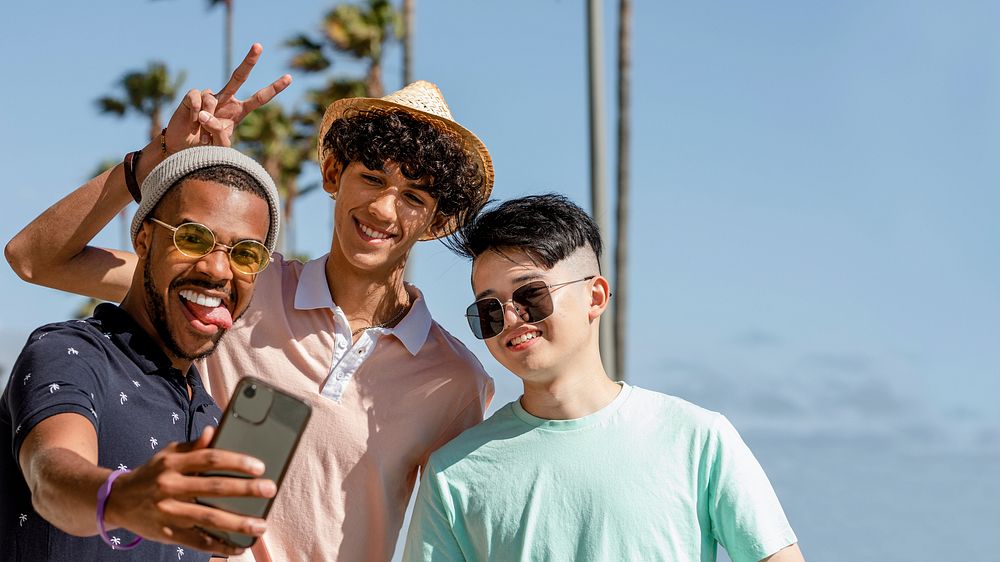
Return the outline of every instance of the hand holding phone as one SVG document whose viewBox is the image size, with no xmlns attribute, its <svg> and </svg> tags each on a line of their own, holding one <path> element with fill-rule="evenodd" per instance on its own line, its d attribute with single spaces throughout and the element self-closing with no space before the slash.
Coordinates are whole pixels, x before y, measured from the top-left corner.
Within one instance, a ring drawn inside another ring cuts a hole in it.
<svg viewBox="0 0 1000 562">
<path fill-rule="evenodd" d="M 265 470 L 261 477 L 273 480 L 280 490 L 283 477 L 311 414 L 311 407 L 302 400 L 252 377 L 247 377 L 239 380 L 210 447 L 247 454 L 261 460 L 265 465 Z M 266 518 L 274 498 L 244 497 L 201 497 L 196 500 L 202 504 L 245 515 Z M 205 528 L 205 532 L 214 537 L 240 547 L 250 547 L 257 537 L 238 533 Z M 245 474 L 234 472 L 213 472 L 205 474 L 246 478 Z"/>
</svg>

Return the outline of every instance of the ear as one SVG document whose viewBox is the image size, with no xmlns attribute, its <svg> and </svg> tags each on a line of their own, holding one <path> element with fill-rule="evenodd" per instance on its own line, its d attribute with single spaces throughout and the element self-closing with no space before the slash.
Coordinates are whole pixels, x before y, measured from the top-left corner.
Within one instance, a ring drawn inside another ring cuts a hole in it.
<svg viewBox="0 0 1000 562">
<path fill-rule="evenodd" d="M 152 243 L 152 232 L 153 226 L 149 221 L 144 221 L 141 226 L 139 231 L 136 236 L 134 242 L 135 253 L 140 259 L 144 258 L 149 254 Z"/>
<path fill-rule="evenodd" d="M 600 317 L 605 311 L 609 305 L 611 294 L 609 282 L 604 276 L 597 276 L 592 280 L 591 293 L 591 299 L 589 309 L 589 319 L 592 321 Z"/>
<path fill-rule="evenodd" d="M 344 168 L 342 164 L 331 155 L 326 158 L 322 164 L 323 190 L 335 197 L 340 187 L 340 178 Z"/>
<path fill-rule="evenodd" d="M 438 238 L 444 235 L 447 231 L 447 227 L 451 224 L 455 217 L 451 216 L 445 216 L 440 213 L 435 213 L 434 217 L 426 232 L 426 236 L 429 237 Z"/>
</svg>

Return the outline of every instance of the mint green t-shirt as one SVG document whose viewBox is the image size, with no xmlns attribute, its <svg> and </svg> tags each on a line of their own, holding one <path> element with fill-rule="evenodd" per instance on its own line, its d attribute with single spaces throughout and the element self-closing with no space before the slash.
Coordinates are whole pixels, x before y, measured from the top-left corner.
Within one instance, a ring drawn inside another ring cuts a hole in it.
<svg viewBox="0 0 1000 562">
<path fill-rule="evenodd" d="M 674 397 L 624 384 L 615 401 L 592 415 L 572 420 L 544 420 L 528 414 L 516 400 L 505 406 L 487 420 L 461 434 L 431 456 L 421 482 L 404 552 L 404 561 L 639 561 L 706 562 L 716 560 L 716 545 L 721 542 L 734 562 L 756 562 L 797 541 L 760 465 L 726 418 Z"/>
</svg>

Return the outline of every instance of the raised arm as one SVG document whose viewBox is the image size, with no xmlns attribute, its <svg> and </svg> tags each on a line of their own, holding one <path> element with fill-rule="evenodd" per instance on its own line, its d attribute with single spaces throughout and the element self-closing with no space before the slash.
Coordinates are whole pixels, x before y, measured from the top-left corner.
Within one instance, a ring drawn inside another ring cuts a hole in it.
<svg viewBox="0 0 1000 562">
<path fill-rule="evenodd" d="M 123 163 L 110 170 L 88 181 L 42 213 L 13 238 L 5 248 L 5 257 L 18 276 L 29 282 L 57 289 L 116 302 L 122 300 L 129 287 L 137 261 L 131 251 L 97 248 L 88 244 L 131 200 L 126 186 Z M 188 147 L 203 144 L 230 146 L 233 130 L 247 114 L 269 101 L 291 83 L 291 77 L 285 74 L 244 101 L 235 97 L 238 90 L 245 83 L 262 52 L 262 47 L 255 43 L 223 89 L 216 95 L 210 90 L 190 90 L 169 120 L 162 147 L 158 138 L 144 147 L 135 170 L 137 181 L 141 182 L 166 155 Z"/>
</svg>

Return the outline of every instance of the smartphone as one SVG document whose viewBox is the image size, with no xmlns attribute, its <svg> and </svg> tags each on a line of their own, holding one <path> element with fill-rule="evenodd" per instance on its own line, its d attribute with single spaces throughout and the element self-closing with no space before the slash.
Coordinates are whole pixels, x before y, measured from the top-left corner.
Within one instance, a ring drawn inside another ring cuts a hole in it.
<svg viewBox="0 0 1000 562">
<path fill-rule="evenodd" d="M 242 453 L 260 459 L 265 465 L 265 473 L 260 477 L 274 480 L 279 490 L 286 470 L 311 415 L 311 407 L 302 400 L 252 377 L 245 377 L 239 381 L 212 441 L 210 447 Z M 201 504 L 245 515 L 266 518 L 274 498 L 228 497 L 204 497 L 195 499 Z M 215 538 L 246 549 L 254 544 L 256 537 L 242 534 L 206 528 L 202 530 Z M 206 476 L 223 476 L 249 478 L 246 474 L 225 471 L 202 473 Z"/>
</svg>

